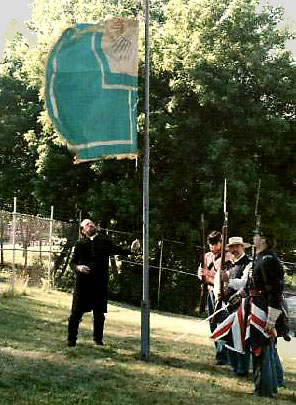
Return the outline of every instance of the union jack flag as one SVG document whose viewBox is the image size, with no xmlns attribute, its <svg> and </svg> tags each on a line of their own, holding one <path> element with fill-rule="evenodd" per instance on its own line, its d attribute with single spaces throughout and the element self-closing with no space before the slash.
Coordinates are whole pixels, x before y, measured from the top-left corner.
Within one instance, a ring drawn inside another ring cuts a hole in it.
<svg viewBox="0 0 296 405">
<path fill-rule="evenodd" d="M 210 338 L 214 340 L 221 340 L 225 341 L 225 345 L 230 349 L 244 354 L 246 350 L 259 354 L 262 346 L 270 345 L 270 338 L 276 337 L 274 335 L 270 336 L 264 329 L 267 317 L 267 309 L 266 302 L 259 296 L 254 296 L 252 297 L 244 298 L 241 305 L 236 312 L 230 314 L 215 330 L 211 335 Z"/>
</svg>

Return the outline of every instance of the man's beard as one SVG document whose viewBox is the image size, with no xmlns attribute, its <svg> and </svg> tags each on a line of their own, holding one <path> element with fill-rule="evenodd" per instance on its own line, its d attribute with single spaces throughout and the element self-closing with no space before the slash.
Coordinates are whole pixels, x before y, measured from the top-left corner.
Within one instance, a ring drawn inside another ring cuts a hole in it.
<svg viewBox="0 0 296 405">
<path fill-rule="evenodd" d="M 94 227 L 95 228 L 91 228 L 88 233 L 88 235 L 89 237 L 94 236 L 96 232 L 96 228 Z"/>
</svg>

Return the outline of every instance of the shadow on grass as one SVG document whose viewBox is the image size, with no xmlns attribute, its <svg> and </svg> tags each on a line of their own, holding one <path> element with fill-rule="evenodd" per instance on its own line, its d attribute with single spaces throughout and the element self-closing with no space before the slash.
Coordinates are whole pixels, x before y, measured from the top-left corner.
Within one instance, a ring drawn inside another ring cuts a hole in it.
<svg viewBox="0 0 296 405">
<path fill-rule="evenodd" d="M 138 404 L 159 404 L 163 403 L 176 404 L 184 403 L 187 395 L 169 390 L 165 390 L 164 384 L 157 380 L 148 380 L 144 373 L 138 371 L 134 372 L 118 365 L 105 365 L 84 366 L 80 364 L 63 365 L 44 360 L 33 360 L 21 358 L 16 355 L 2 354 L 0 362 L 2 370 L 6 370 L 1 376 L 0 383 L 2 403 L 7 405 L 14 404 L 23 405 L 21 404 L 40 405 L 46 400 L 46 404 Z"/>
<path fill-rule="evenodd" d="M 111 324 L 106 337 L 107 344 L 103 347 L 94 346 L 92 342 L 92 330 L 81 325 L 81 335 L 76 348 L 65 347 L 65 339 L 68 311 L 53 304 L 48 305 L 22 297 L 1 299 L 0 327 L 0 376 L 1 404 L 10 405 L 70 405 L 75 404 L 84 405 L 107 404 L 134 405 L 168 404 L 172 405 L 205 403 L 222 393 L 225 398 L 218 405 L 234 402 L 239 397 L 245 399 L 240 405 L 253 404 L 253 399 L 249 394 L 236 391 L 235 384 L 228 388 L 221 387 L 219 382 L 222 377 L 230 377 L 228 368 L 215 366 L 213 358 L 213 352 L 209 346 L 182 344 L 170 345 L 170 341 L 159 338 L 152 342 L 152 353 L 149 362 L 140 361 L 140 343 L 139 332 L 136 326 L 124 328 L 124 319 L 121 325 Z M 296 400 L 293 395 L 281 393 L 280 399 L 292 403 Z M 288 389 L 296 377 L 295 373 L 287 373 L 286 377 Z M 248 380 L 251 392 L 253 384 Z"/>
<path fill-rule="evenodd" d="M 184 400 L 184 394 L 176 392 L 172 389 L 165 389 L 164 382 L 155 377 L 151 378 L 145 367 L 140 372 L 138 365 L 139 354 L 137 350 L 138 344 L 138 339 L 116 339 L 114 346 L 110 345 L 102 348 L 98 348 L 83 341 L 74 349 L 66 348 L 61 338 L 65 333 L 65 325 L 61 324 L 59 317 L 54 314 L 51 320 L 40 319 L 51 309 L 34 302 L 17 298 L 7 298 L 2 302 L 0 338 L 1 345 L 0 354 L 0 375 L 1 403 L 6 405 L 39 404 L 85 404 L 90 405 L 99 404 L 158 404 L 162 403 L 181 404 Z M 87 331 L 86 335 L 91 338 L 91 331 Z M 65 311 L 61 312 L 60 317 L 65 317 Z M 197 393 L 195 397 L 200 397 L 203 393 Z"/>
</svg>

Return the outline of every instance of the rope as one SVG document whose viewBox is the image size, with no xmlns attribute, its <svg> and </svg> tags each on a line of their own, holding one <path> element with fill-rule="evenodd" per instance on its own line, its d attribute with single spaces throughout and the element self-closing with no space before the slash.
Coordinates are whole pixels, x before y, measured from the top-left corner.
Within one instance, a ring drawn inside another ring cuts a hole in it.
<svg viewBox="0 0 296 405">
<path fill-rule="evenodd" d="M 196 277 L 197 277 L 197 274 L 192 273 L 180 270 L 167 268 L 168 267 L 162 267 L 162 270 L 165 270 L 174 272 L 182 274 L 190 275 Z M 123 259 L 122 262 L 129 263 L 134 265 L 143 266 L 143 262 L 135 262 Z M 150 265 L 149 266 L 150 268 L 159 269 L 159 267 L 158 266 Z"/>
<path fill-rule="evenodd" d="M 196 329 L 201 323 L 204 323 L 208 321 L 218 314 L 219 313 L 227 308 L 230 304 L 228 302 L 228 304 L 216 311 L 205 319 L 204 319 L 200 322 L 198 322 L 198 325 L 197 325 L 193 328 L 188 329 L 186 332 L 175 339 L 174 338 L 174 342 L 176 342 L 181 339 L 187 335 L 192 331 Z"/>
</svg>

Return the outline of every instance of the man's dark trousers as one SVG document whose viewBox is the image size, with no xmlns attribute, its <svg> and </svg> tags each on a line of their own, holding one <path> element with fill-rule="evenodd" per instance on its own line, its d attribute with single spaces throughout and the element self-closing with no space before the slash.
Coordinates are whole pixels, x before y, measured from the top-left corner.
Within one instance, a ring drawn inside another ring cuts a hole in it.
<svg viewBox="0 0 296 405">
<path fill-rule="evenodd" d="M 68 341 L 76 342 L 77 338 L 79 325 L 82 319 L 82 315 L 86 312 L 78 309 L 72 310 L 69 318 L 68 329 Z M 103 338 L 103 334 L 105 317 L 103 313 L 93 308 L 93 340 L 98 343 L 98 342 L 102 342 Z"/>
</svg>

